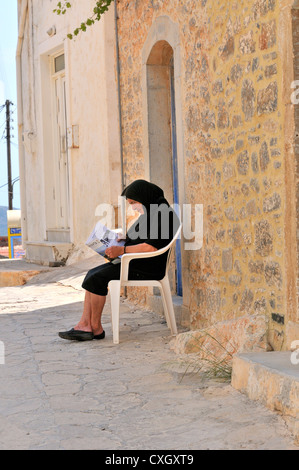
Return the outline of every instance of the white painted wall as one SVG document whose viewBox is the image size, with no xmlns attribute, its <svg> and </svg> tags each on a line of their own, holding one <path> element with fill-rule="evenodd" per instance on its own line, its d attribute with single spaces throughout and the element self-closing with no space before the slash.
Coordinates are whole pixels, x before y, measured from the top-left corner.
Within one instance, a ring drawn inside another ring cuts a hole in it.
<svg viewBox="0 0 299 470">
<path fill-rule="evenodd" d="M 114 9 L 113 4 L 100 21 L 71 41 L 65 37 L 92 13 L 95 1 L 74 2 L 72 8 L 63 16 L 56 16 L 53 11 L 57 4 L 56 0 L 24 0 L 19 3 L 19 13 L 27 2 L 28 6 L 21 49 L 21 65 L 18 80 L 21 91 L 18 100 L 18 107 L 22 106 L 21 123 L 19 119 L 19 134 L 23 135 L 23 147 L 20 153 L 23 169 L 23 187 L 22 210 L 26 217 L 23 221 L 27 242 L 44 242 L 47 237 L 48 219 L 54 203 L 51 187 L 50 163 L 53 156 L 52 144 L 53 134 L 50 112 L 50 90 L 49 57 L 59 50 L 64 51 L 66 62 L 67 102 L 68 126 L 79 125 L 79 148 L 69 149 L 70 199 L 70 218 L 71 242 L 77 247 L 85 241 L 95 222 L 95 210 L 99 203 L 117 203 L 117 198 L 121 190 L 121 173 L 117 83 L 115 60 L 115 42 Z M 50 38 L 47 32 L 54 25 L 57 33 Z"/>
</svg>

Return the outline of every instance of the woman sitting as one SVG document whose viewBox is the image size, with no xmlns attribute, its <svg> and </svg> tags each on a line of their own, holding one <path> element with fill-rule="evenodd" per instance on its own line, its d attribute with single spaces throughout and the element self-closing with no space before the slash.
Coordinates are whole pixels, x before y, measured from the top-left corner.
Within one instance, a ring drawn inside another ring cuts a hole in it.
<svg viewBox="0 0 299 470">
<path fill-rule="evenodd" d="M 140 215 L 137 220 L 127 232 L 124 246 L 114 246 L 107 248 L 105 253 L 111 260 L 126 253 L 137 253 L 154 252 L 166 246 L 170 243 L 178 229 L 180 222 L 177 216 L 165 198 L 163 190 L 156 185 L 143 180 L 137 180 L 128 186 L 122 193 L 134 210 L 138 211 Z M 120 272 L 121 264 L 115 264 L 109 262 L 92 269 L 88 272 L 81 286 L 86 290 L 83 313 L 79 323 L 69 331 L 58 333 L 62 339 L 82 341 L 105 339 L 105 334 L 101 321 L 102 314 L 108 292 L 108 285 L 110 281 L 120 279 Z M 168 255 L 168 251 L 155 257 L 132 260 L 129 266 L 129 280 L 160 280 L 164 277 Z"/>
</svg>

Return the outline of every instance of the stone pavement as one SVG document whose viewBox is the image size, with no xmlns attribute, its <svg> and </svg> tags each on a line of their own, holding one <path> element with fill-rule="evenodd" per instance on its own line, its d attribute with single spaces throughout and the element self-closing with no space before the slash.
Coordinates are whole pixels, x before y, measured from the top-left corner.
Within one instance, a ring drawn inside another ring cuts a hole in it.
<svg viewBox="0 0 299 470">
<path fill-rule="evenodd" d="M 5 346 L 5 363 L 0 365 L 0 449 L 17 450 L 67 450 L 71 449 L 124 450 L 195 450 L 217 449 L 234 450 L 243 449 L 254 450 L 287 449 L 298 450 L 282 418 L 233 389 L 230 384 L 202 379 L 199 374 L 187 373 L 188 357 L 174 354 L 170 347 L 170 338 L 166 324 L 160 316 L 122 300 L 121 312 L 120 345 L 112 343 L 109 299 L 105 307 L 103 319 L 107 336 L 105 340 L 82 343 L 63 341 L 56 332 L 71 328 L 81 316 L 84 293 L 80 287 L 86 269 L 94 263 L 94 258 L 76 266 L 52 269 L 33 278 L 25 286 L 0 288 L 0 340 Z"/>
</svg>

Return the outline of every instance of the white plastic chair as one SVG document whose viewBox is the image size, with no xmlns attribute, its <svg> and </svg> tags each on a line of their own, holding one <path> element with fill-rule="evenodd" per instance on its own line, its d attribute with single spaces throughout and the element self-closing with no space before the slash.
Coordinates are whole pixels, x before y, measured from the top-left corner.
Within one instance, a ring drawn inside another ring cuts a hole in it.
<svg viewBox="0 0 299 470">
<path fill-rule="evenodd" d="M 159 287 L 161 291 L 164 310 L 167 324 L 173 336 L 177 335 L 177 328 L 168 274 L 170 259 L 170 254 L 174 244 L 180 233 L 182 226 L 181 224 L 172 241 L 165 247 L 154 252 L 124 254 L 121 259 L 121 263 L 120 280 L 113 280 L 109 282 L 109 289 L 111 301 L 112 330 L 113 332 L 113 344 L 119 344 L 119 321 L 120 299 L 120 291 L 123 286 L 133 286 L 144 287 L 152 286 Z M 165 275 L 163 279 L 158 281 L 154 280 L 128 280 L 129 266 L 130 261 L 134 259 L 139 259 L 155 257 L 160 255 L 167 251 L 168 249 L 169 251 L 167 259 Z"/>
</svg>

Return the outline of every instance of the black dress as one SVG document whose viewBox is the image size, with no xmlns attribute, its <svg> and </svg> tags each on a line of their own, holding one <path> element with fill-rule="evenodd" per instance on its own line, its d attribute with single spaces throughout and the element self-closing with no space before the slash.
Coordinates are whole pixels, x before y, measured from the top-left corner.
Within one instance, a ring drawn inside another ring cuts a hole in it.
<svg viewBox="0 0 299 470">
<path fill-rule="evenodd" d="M 164 210 L 159 208 L 158 214 L 150 214 L 142 214 L 128 232 L 125 244 L 125 246 L 131 246 L 146 243 L 159 250 L 168 245 L 171 241 L 179 226 L 179 219 L 173 210 L 168 207 Z M 121 264 L 115 264 L 109 262 L 89 270 L 83 282 L 82 287 L 86 290 L 94 294 L 104 296 L 108 295 L 108 285 L 111 280 L 116 280 L 120 279 L 120 270 Z M 169 250 L 161 255 L 151 258 L 133 260 L 130 262 L 128 280 L 161 280 L 165 275 L 166 264 Z M 167 230 L 164 229 L 167 225 Z"/>
</svg>

